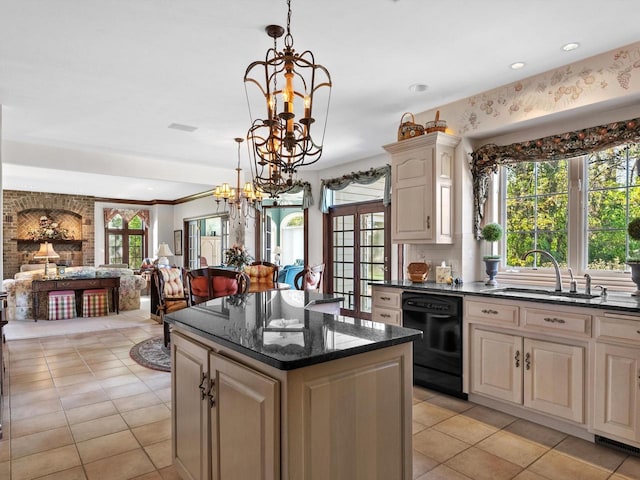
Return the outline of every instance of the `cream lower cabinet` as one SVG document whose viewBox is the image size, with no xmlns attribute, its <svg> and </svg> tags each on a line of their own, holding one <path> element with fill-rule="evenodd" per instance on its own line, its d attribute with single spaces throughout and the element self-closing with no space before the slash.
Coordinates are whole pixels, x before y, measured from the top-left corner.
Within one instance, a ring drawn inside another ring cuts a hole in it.
<svg viewBox="0 0 640 480">
<path fill-rule="evenodd" d="M 172 420 L 173 424 L 172 453 L 174 464 L 184 480 L 267 479 L 280 479 L 278 381 L 227 358 L 194 341 L 173 332 L 172 337 L 172 353 L 174 361 L 172 372 Z"/>
<path fill-rule="evenodd" d="M 395 325 L 402 326 L 402 289 L 381 287 L 373 284 L 372 289 L 372 321 Z"/>
<path fill-rule="evenodd" d="M 640 447 L 640 315 L 626 315 L 610 312 L 596 318 L 596 337 L 594 361 L 594 375 L 595 393 L 593 423 L 593 429 L 595 433 Z"/>
<path fill-rule="evenodd" d="M 585 349 L 581 347 L 533 339 L 520 336 L 474 328 L 472 332 L 471 391 L 524 406 L 540 412 L 581 423 L 585 422 L 584 413 L 584 385 Z"/>
</svg>

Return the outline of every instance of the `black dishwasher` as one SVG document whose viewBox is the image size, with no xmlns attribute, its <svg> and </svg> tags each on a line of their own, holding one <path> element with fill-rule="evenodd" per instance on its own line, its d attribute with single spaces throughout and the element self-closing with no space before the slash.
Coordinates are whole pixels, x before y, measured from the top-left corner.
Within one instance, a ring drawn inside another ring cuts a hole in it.
<svg viewBox="0 0 640 480">
<path fill-rule="evenodd" d="M 462 390 L 462 297 L 424 293 L 406 292 L 402 295 L 403 326 L 423 331 L 423 335 L 421 339 L 415 341 L 413 346 L 414 352 L 414 384 L 466 399 L 467 395 Z"/>
</svg>

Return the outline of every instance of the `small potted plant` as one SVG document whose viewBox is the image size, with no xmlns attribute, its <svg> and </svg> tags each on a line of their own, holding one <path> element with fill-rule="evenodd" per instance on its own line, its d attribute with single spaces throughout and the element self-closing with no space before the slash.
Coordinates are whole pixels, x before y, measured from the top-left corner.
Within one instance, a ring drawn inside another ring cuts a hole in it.
<svg viewBox="0 0 640 480">
<path fill-rule="evenodd" d="M 631 295 L 640 296 L 640 249 L 635 249 L 630 252 L 630 257 L 625 261 L 631 268 L 631 279 L 636 284 L 637 290 Z M 640 241 L 640 217 L 636 217 L 629 222 L 627 230 L 629 237 L 634 240 Z"/>
<path fill-rule="evenodd" d="M 494 249 L 495 243 L 501 239 L 503 234 L 503 229 L 501 225 L 497 223 L 488 223 L 482 228 L 481 233 L 483 239 L 490 244 L 490 253 L 483 256 L 483 260 L 485 263 L 485 270 L 489 278 L 485 284 L 491 286 L 496 286 L 498 282 L 494 279 L 498 272 L 499 263 L 501 259 L 500 255 L 495 254 Z"/>
<path fill-rule="evenodd" d="M 254 259 L 242 245 L 235 244 L 225 251 L 225 262 L 227 266 L 235 268 L 238 271 L 243 271 L 245 266 L 250 264 Z"/>
</svg>

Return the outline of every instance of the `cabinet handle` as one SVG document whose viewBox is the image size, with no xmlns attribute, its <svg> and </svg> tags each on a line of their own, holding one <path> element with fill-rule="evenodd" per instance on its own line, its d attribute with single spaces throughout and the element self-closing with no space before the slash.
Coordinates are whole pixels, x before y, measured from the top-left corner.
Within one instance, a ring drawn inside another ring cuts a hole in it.
<svg viewBox="0 0 640 480">
<path fill-rule="evenodd" d="M 520 364 L 520 352 L 517 350 L 514 357 L 515 361 L 515 367 L 518 368 L 519 368 Z"/>
<path fill-rule="evenodd" d="M 525 366 L 526 370 L 530 370 L 531 366 L 531 361 L 530 354 L 528 351 L 525 355 Z"/>
<path fill-rule="evenodd" d="M 380 317 L 385 318 L 391 318 L 391 315 L 389 314 L 380 314 Z"/>
<path fill-rule="evenodd" d="M 427 222 L 426 220 L 427 228 L 428 229 L 432 228 L 431 227 L 430 222 L 430 216 L 427 216 Z"/>
<path fill-rule="evenodd" d="M 546 322 L 553 323 L 557 323 L 562 324 L 566 323 L 564 319 L 553 317 L 545 317 L 543 320 Z"/>
<path fill-rule="evenodd" d="M 216 395 L 215 386 L 215 378 L 211 380 L 207 395 L 208 395 L 210 404 L 210 408 L 215 406 L 215 393 Z"/>
<path fill-rule="evenodd" d="M 640 334 L 640 330 L 637 330 L 637 333 Z"/>
<path fill-rule="evenodd" d="M 500 312 L 497 311 L 492 309 L 482 309 L 481 312 L 485 314 L 496 315 Z"/>
<path fill-rule="evenodd" d="M 390 301 L 391 299 L 390 297 L 386 296 L 381 296 L 380 298 L 381 300 Z"/>
<path fill-rule="evenodd" d="M 204 400 L 205 398 L 206 392 L 206 388 L 205 386 L 207 378 L 206 372 L 205 374 L 203 371 L 201 381 L 199 387 L 199 388 L 201 392 L 201 400 Z"/>
</svg>

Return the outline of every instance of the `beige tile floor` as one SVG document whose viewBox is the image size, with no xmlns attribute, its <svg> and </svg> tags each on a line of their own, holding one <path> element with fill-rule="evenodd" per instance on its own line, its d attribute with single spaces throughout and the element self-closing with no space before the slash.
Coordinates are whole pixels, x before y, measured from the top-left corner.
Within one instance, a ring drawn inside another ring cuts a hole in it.
<svg viewBox="0 0 640 480">
<path fill-rule="evenodd" d="M 51 480 L 166 480 L 179 478 L 170 461 L 170 375 L 139 366 L 129 358 L 129 350 L 135 343 L 161 333 L 160 325 L 150 322 L 142 326 L 19 340 L 8 339 L 4 349 L 8 375 L 5 381 L 4 437 L 0 442 L 0 480 L 42 479 Z M 415 387 L 413 408 L 414 480 L 455 479 L 580 480 L 585 479 L 640 480 L 640 459 L 626 455 L 484 407 Z"/>
</svg>

